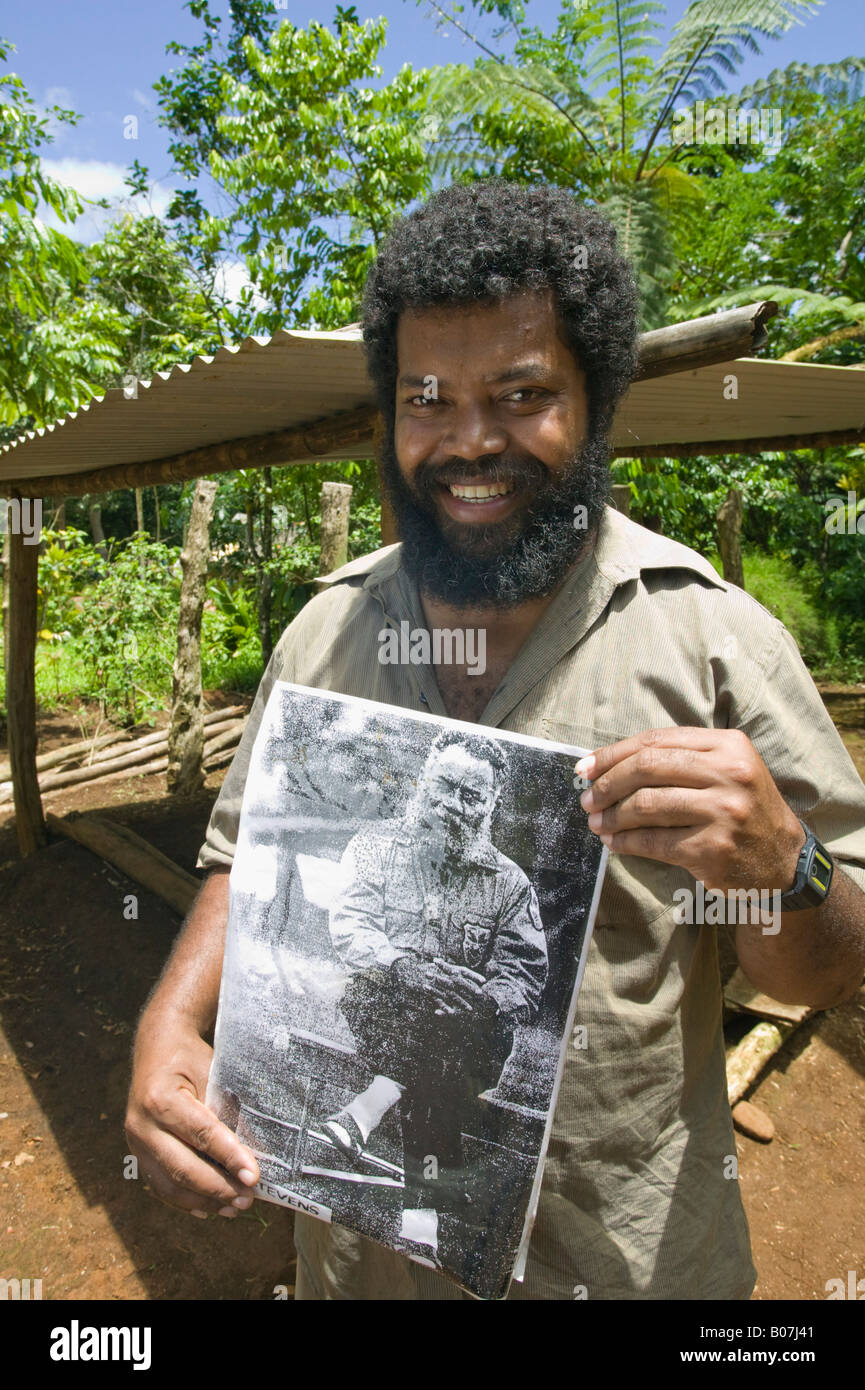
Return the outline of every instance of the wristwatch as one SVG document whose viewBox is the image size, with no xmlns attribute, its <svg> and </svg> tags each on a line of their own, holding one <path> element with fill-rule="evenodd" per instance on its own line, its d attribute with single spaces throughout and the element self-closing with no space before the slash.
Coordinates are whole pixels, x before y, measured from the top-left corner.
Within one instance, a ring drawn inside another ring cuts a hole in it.
<svg viewBox="0 0 865 1390">
<path fill-rule="evenodd" d="M 807 826 L 800 820 L 807 839 L 799 855 L 794 886 L 780 896 L 781 911 L 793 911 L 811 908 L 821 905 L 828 895 L 833 877 L 834 865 L 829 853 Z"/>
</svg>

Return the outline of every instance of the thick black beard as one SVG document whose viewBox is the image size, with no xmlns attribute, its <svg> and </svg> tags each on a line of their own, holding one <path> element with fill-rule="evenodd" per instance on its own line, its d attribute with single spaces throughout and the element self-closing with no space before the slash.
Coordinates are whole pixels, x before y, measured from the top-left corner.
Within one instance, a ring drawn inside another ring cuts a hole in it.
<svg viewBox="0 0 865 1390">
<path fill-rule="evenodd" d="M 610 494 L 609 446 L 604 435 L 590 435 L 564 472 L 557 477 L 532 455 L 492 455 L 469 463 L 458 459 L 433 469 L 420 465 L 410 487 L 397 462 L 392 430 L 388 432 L 381 449 L 382 477 L 403 545 L 402 561 L 423 594 L 454 607 L 512 607 L 550 594 L 591 544 Z M 535 494 L 527 508 L 500 523 L 480 527 L 439 520 L 434 495 L 441 482 L 474 478 L 488 482 L 506 479 Z M 586 507 L 585 525 L 574 526 L 576 506 Z"/>
</svg>

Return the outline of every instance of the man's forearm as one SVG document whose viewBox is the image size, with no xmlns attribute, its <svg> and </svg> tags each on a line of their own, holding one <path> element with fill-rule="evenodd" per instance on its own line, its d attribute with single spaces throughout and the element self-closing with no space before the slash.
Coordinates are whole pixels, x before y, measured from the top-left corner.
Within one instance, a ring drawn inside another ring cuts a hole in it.
<svg viewBox="0 0 865 1390">
<path fill-rule="evenodd" d="M 773 934 L 764 934 L 759 925 L 738 924 L 736 930 L 736 947 L 739 963 L 744 973 L 755 986 L 780 1002 L 808 1004 L 816 1008 L 828 1008 L 847 1001 L 854 996 L 865 975 L 865 895 L 837 863 L 829 896 L 819 908 L 781 914 L 780 930 Z"/>
<path fill-rule="evenodd" d="M 142 1023 L 153 1022 L 166 1013 L 186 1018 L 202 1036 L 213 1026 L 217 1010 L 229 906 L 229 872 L 228 868 L 211 870 L 203 885 L 169 959 L 144 1011 Z"/>
</svg>

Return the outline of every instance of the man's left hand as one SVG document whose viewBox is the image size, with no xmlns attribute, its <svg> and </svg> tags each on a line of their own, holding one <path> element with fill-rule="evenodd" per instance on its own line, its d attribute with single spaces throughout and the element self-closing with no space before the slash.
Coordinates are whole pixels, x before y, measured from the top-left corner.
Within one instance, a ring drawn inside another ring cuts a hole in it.
<svg viewBox="0 0 865 1390">
<path fill-rule="evenodd" d="M 783 799 L 767 767 L 747 736 L 739 730 L 675 727 L 649 730 L 600 749 L 576 763 L 576 771 L 593 783 L 579 799 L 589 813 L 589 826 L 614 852 L 645 857 L 686 869 L 693 877 L 713 889 L 749 888 L 787 891 L 793 884 L 798 856 L 805 840 L 800 823 Z"/>
</svg>

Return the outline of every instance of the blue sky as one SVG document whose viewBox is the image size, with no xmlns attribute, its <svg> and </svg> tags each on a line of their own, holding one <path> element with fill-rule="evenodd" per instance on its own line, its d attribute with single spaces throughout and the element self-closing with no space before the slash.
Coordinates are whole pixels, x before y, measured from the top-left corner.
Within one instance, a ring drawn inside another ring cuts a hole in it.
<svg viewBox="0 0 865 1390">
<path fill-rule="evenodd" d="M 55 103 L 75 109 L 83 117 L 75 127 L 60 127 L 47 156 L 49 171 L 87 196 L 123 197 L 124 170 L 135 157 L 148 166 L 156 183 L 151 206 L 162 212 L 171 183 L 166 133 L 158 126 L 153 82 L 179 60 L 164 52 L 167 41 L 195 42 L 201 30 L 179 0 L 151 0 L 137 5 L 108 0 L 43 0 L 39 5 L 23 6 L 0 22 L 0 31 L 17 46 L 7 66 L 21 75 L 33 99 L 43 107 Z M 865 0 L 829 0 L 816 16 L 795 27 L 780 41 L 766 42 L 763 57 L 747 59 L 735 87 L 791 61 L 828 62 L 865 51 Z M 417 67 L 446 62 L 471 61 L 474 49 L 453 30 L 442 33 L 428 3 L 401 0 L 355 0 L 361 19 L 385 14 L 389 22 L 388 43 L 381 60 L 386 79 L 406 61 Z M 336 1 L 311 6 L 292 0 L 281 0 L 281 14 L 302 26 L 314 18 L 330 24 Z M 559 8 L 558 0 L 527 0 L 528 18 L 548 31 Z M 463 20 L 478 33 L 489 35 L 495 24 L 489 19 L 478 21 L 468 2 Z M 666 28 L 671 28 L 687 8 L 687 0 L 668 0 Z M 97 234 L 100 217 L 79 226 L 76 233 L 86 239 Z M 134 128 L 128 117 L 137 118 L 137 139 L 123 137 Z M 221 0 L 213 0 L 213 8 L 224 15 L 228 6 Z"/>
</svg>

